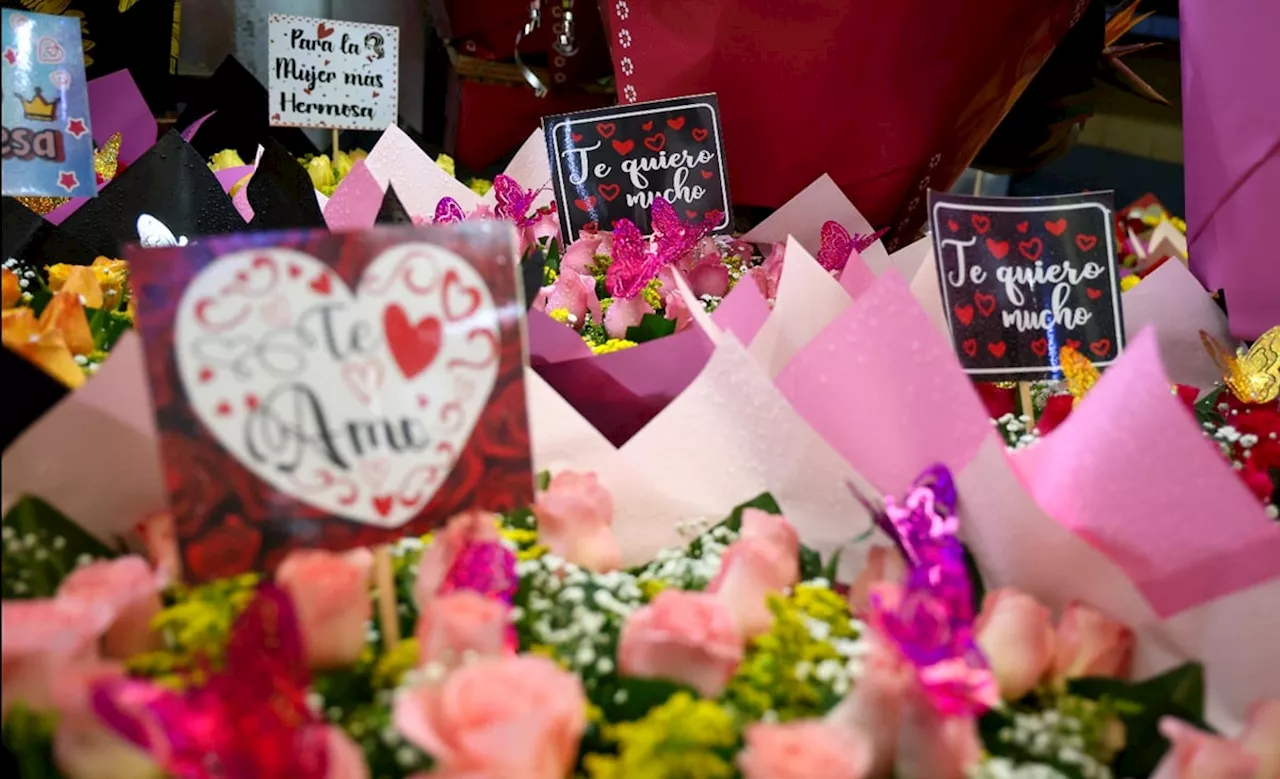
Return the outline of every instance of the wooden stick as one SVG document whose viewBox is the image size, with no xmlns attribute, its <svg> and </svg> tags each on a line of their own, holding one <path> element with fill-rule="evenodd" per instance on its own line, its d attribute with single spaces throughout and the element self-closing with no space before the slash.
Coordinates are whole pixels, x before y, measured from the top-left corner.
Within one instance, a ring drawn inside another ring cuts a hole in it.
<svg viewBox="0 0 1280 779">
<path fill-rule="evenodd" d="M 334 159 L 339 151 L 339 130 L 335 128 L 331 130 L 331 155 Z"/>
<path fill-rule="evenodd" d="M 1034 428 L 1036 421 L 1036 413 L 1034 404 L 1031 393 L 1031 383 L 1027 381 L 1019 381 L 1018 385 L 1020 402 L 1022 410 L 1022 414 L 1029 417 L 1028 429 Z"/>
<path fill-rule="evenodd" d="M 379 621 L 383 639 L 384 650 L 393 648 L 400 642 L 400 634 L 393 567 L 389 545 L 382 545 L 375 550 L 374 569 Z"/>
</svg>

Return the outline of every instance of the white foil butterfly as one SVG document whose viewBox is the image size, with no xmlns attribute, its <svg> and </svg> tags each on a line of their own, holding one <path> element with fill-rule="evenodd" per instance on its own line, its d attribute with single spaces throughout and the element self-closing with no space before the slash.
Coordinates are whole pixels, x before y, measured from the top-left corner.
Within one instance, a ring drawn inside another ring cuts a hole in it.
<svg viewBox="0 0 1280 779">
<path fill-rule="evenodd" d="M 138 218 L 136 224 L 140 245 L 146 248 L 154 248 L 172 246 L 185 246 L 189 242 L 186 236 L 176 237 L 170 229 L 158 219 L 150 214 L 142 213 Z"/>
</svg>

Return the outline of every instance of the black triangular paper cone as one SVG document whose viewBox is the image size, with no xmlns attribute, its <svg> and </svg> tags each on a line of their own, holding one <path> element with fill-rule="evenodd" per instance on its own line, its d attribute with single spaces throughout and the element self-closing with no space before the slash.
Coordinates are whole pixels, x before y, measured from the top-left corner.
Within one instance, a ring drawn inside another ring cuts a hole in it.
<svg viewBox="0 0 1280 779">
<path fill-rule="evenodd" d="M 273 139 L 268 139 L 254 174 L 247 186 L 247 197 L 255 215 L 249 226 L 253 230 L 264 230 L 324 228 L 326 224 L 316 196 L 316 190 L 307 172 L 292 154 L 281 144 Z"/>
<path fill-rule="evenodd" d="M 11 197 L 3 197 L 0 201 L 0 250 L 5 258 L 13 258 L 26 259 L 30 249 L 42 243 L 52 234 L 54 226 L 42 217 Z"/>
<path fill-rule="evenodd" d="M 375 224 L 411 224 L 412 220 L 394 190 L 394 185 L 389 184 L 375 219 Z"/>
<path fill-rule="evenodd" d="M 521 277 L 525 300 L 526 308 L 531 308 L 538 293 L 541 289 L 544 279 L 546 259 L 546 253 L 542 248 L 537 247 L 528 253 L 521 263 Z"/>
<path fill-rule="evenodd" d="M 150 246 L 181 244 L 198 236 L 244 231 L 245 222 L 201 156 L 175 132 L 170 132 L 63 223 L 58 231 L 103 255 L 118 257 L 121 244 L 137 242 Z"/>
<path fill-rule="evenodd" d="M 300 128 L 269 127 L 269 92 L 236 58 L 228 56 L 211 77 L 188 95 L 186 105 L 176 124 L 177 128 L 184 129 L 214 111 L 192 139 L 192 144 L 205 159 L 224 149 L 234 149 L 247 161 L 255 158 L 258 145 L 264 145 L 268 137 L 278 140 L 295 158 L 317 153 L 316 147 Z"/>
<path fill-rule="evenodd" d="M 70 390 L 37 366 L 6 348 L 0 346 L 0 367 L 6 383 L 5 412 L 0 417 L 0 449 L 6 449 L 24 431 L 64 397 Z"/>
</svg>

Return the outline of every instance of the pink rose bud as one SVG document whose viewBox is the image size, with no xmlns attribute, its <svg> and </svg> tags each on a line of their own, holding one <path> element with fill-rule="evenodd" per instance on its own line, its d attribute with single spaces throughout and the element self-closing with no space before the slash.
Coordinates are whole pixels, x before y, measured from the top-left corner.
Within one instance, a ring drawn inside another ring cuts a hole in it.
<svg viewBox="0 0 1280 779">
<path fill-rule="evenodd" d="M 1034 689 L 1047 672 L 1053 662 L 1055 637 L 1049 610 L 1032 597 L 1011 589 L 997 589 L 987 594 L 976 624 L 977 642 L 987 657 L 1003 697 L 1007 700 L 1018 700 Z"/>
<path fill-rule="evenodd" d="M 906 566 L 900 554 L 894 549 L 881 546 L 873 546 L 869 549 L 866 565 L 851 585 L 848 597 L 851 608 L 855 614 L 864 615 L 868 613 L 870 593 L 875 586 L 883 583 L 900 584 L 905 580 Z"/>
<path fill-rule="evenodd" d="M 435 596 L 445 581 L 458 555 L 470 544 L 496 542 L 500 540 L 496 514 L 482 511 L 469 511 L 453 516 L 443 528 L 435 532 L 430 543 L 423 553 L 419 563 L 417 579 L 414 588 L 414 598 L 420 610 Z"/>
<path fill-rule="evenodd" d="M 594 473 L 580 473 L 565 471 L 552 478 L 547 490 L 539 495 L 532 509 L 538 523 L 539 541 L 544 544 L 554 553 L 579 566 L 597 572 L 607 572 L 621 567 L 621 554 L 612 530 L 614 506 L 611 494 L 599 482 Z"/>
<path fill-rule="evenodd" d="M 369 779 L 370 773 L 363 750 L 338 726 L 327 726 L 326 730 L 327 748 L 327 766 L 325 779 Z"/>
<path fill-rule="evenodd" d="M 136 654 L 157 649 L 162 645 L 162 638 L 150 625 L 162 608 L 160 593 L 166 575 L 153 571 L 142 557 L 131 555 L 113 560 L 95 562 L 77 569 L 65 578 L 59 587 L 57 597 L 62 600 L 76 600 L 100 604 L 111 612 L 112 620 L 103 638 L 102 651 L 106 657 L 124 660 Z"/>
<path fill-rule="evenodd" d="M 1123 624 L 1086 605 L 1072 602 L 1065 609 L 1057 629 L 1053 676 L 1055 680 L 1064 681 L 1071 678 L 1100 676 L 1127 679 L 1130 673 L 1134 642 L 1134 632 Z"/>
<path fill-rule="evenodd" d="M 1151 779 L 1272 779 L 1258 771 L 1260 766 L 1258 758 L 1248 753 L 1241 744 L 1218 736 L 1206 733 L 1184 722 L 1166 716 L 1158 723 L 1161 734 L 1171 742 L 1171 748 L 1153 773 Z"/>
<path fill-rule="evenodd" d="M 2 677 L 0 681 L 3 714 L 7 715 L 11 704 L 18 703 L 35 712 L 48 712 L 53 708 L 52 683 L 67 665 L 96 659 L 99 636 L 114 619 L 114 613 L 105 604 L 75 600 L 37 599 L 17 601 L 4 601 L 0 606 L 0 653 L 2 657 Z"/>
<path fill-rule="evenodd" d="M 724 600 L 712 594 L 665 589 L 657 595 L 650 604 L 635 611 L 627 618 L 620 635 L 618 654 L 619 671 L 624 675 L 642 678 L 660 678 L 688 685 L 705 697 L 714 698 L 724 689 L 743 657 L 743 639 L 731 610 Z"/>
<path fill-rule="evenodd" d="M 708 587 L 708 592 L 715 593 L 730 605 L 743 636 L 749 639 L 767 632 L 772 625 L 773 616 L 768 607 L 768 597 L 773 594 L 780 594 L 799 580 L 799 540 L 794 528 L 782 517 L 755 510 L 749 510 L 743 513 L 741 535 L 723 554 L 719 571 Z"/>
<path fill-rule="evenodd" d="M 372 603 L 370 595 L 370 573 L 372 566 L 372 554 L 365 548 L 341 554 L 323 550 L 308 549 L 293 551 L 287 555 L 276 571 L 275 581 L 288 593 L 294 604 L 305 645 L 309 666 L 319 669 L 337 668 L 354 664 L 364 649 L 366 624 L 372 616 Z"/>
<path fill-rule="evenodd" d="M 1280 699 L 1255 703 L 1250 709 L 1246 727 L 1240 741 L 1245 751 L 1258 759 L 1257 779 L 1280 779 Z"/>
<path fill-rule="evenodd" d="M 508 605 L 473 591 L 462 590 L 433 598 L 421 611 L 416 629 L 419 646 L 420 665 L 438 663 L 448 669 L 456 668 L 472 658 L 515 654 L 511 641 L 511 624 Z"/>
<path fill-rule="evenodd" d="M 803 720 L 784 724 L 759 723 L 750 726 L 745 733 L 745 748 L 736 758 L 744 779 L 861 779 L 867 775 L 871 765 L 871 752 L 867 738 L 859 733 L 846 732 L 822 721 Z"/>
<path fill-rule="evenodd" d="M 424 684 L 400 694 L 393 708 L 394 727 L 410 742 L 431 755 L 437 764 L 433 775 L 531 779 L 563 779 L 573 770 L 580 741 L 586 726 L 586 700 L 580 679 L 544 657 L 521 656 L 484 659 L 451 672 L 442 682 Z"/>
<path fill-rule="evenodd" d="M 151 514 L 135 526 L 135 531 L 142 540 L 148 558 L 152 565 L 162 577 L 162 581 L 166 584 L 180 579 L 182 571 L 172 512 L 164 511 Z"/>
</svg>

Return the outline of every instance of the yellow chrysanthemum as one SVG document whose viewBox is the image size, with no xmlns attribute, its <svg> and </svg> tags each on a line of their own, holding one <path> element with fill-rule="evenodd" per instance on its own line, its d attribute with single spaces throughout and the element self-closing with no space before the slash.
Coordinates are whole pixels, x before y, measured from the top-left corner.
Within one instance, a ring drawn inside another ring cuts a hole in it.
<svg viewBox="0 0 1280 779">
<path fill-rule="evenodd" d="M 492 189 L 493 185 L 492 181 L 483 179 L 472 179 L 466 183 L 468 188 L 475 193 L 482 196 L 486 194 Z"/>
<path fill-rule="evenodd" d="M 245 166 L 246 164 L 235 149 L 225 149 L 214 154 L 210 160 L 209 167 L 211 170 L 216 172 L 221 170 Z"/>
<path fill-rule="evenodd" d="M 1122 293 L 1130 290 L 1138 285 L 1142 278 L 1135 274 L 1131 274 L 1120 278 L 1120 285 Z"/>
<path fill-rule="evenodd" d="M 617 744 L 617 755 L 588 754 L 583 760 L 587 775 L 592 779 L 729 779 L 737 774 L 729 755 L 739 742 L 739 734 L 731 714 L 714 701 L 696 699 L 687 692 L 681 691 L 637 721 L 602 726 L 603 737 Z"/>
<path fill-rule="evenodd" d="M 456 176 L 456 168 L 454 160 L 449 155 L 441 154 L 434 160 L 439 167 L 451 176 Z"/>
<path fill-rule="evenodd" d="M 562 324 L 569 324 L 570 312 L 564 308 L 557 308 L 547 312 L 547 315 L 553 320 Z"/>
<path fill-rule="evenodd" d="M 412 670 L 418 665 L 420 652 L 417 638 L 410 637 L 402 640 L 378 659 L 373 666 L 372 681 L 375 689 L 384 690 L 394 689 L 399 685 L 405 674 Z"/>
<path fill-rule="evenodd" d="M 610 339 L 602 344 L 591 344 L 592 354 L 604 354 L 624 350 L 636 346 L 636 342 L 631 341 L 624 339 Z"/>
<path fill-rule="evenodd" d="M 663 301 L 661 291 L 663 285 L 661 281 L 655 278 L 646 286 L 642 293 L 646 302 L 656 310 L 661 308 Z"/>
</svg>

